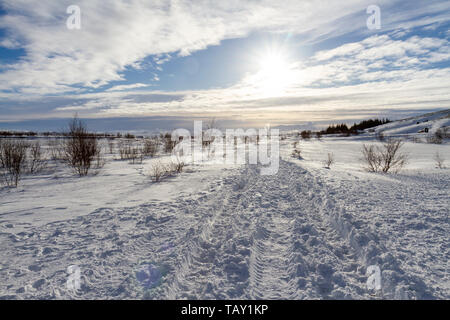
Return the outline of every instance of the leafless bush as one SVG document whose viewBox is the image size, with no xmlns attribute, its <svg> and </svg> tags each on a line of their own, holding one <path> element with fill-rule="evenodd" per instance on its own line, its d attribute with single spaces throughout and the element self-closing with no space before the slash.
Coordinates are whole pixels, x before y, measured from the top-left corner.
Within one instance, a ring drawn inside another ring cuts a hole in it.
<svg viewBox="0 0 450 320">
<path fill-rule="evenodd" d="M 171 153 L 173 150 L 176 144 L 176 141 L 172 141 L 172 138 L 170 134 L 166 134 L 164 137 L 164 149 L 165 153 Z"/>
<path fill-rule="evenodd" d="M 367 166 L 366 169 L 370 172 L 376 172 L 380 171 L 381 165 L 381 158 L 377 153 L 375 149 L 375 146 L 372 145 L 368 146 L 364 143 L 362 152 L 363 154 L 364 160 Z"/>
<path fill-rule="evenodd" d="M 52 160 L 66 160 L 65 155 L 64 146 L 63 142 L 62 144 L 59 140 L 49 140 L 48 142 L 49 146 L 50 154 Z"/>
<path fill-rule="evenodd" d="M 168 162 L 169 163 L 164 163 L 161 161 L 155 161 L 152 165 L 150 169 L 150 176 L 153 182 L 157 182 L 161 181 L 164 177 L 168 177 L 174 174 L 183 172 L 183 170 L 186 165 L 182 160 L 178 158 L 174 161 Z"/>
<path fill-rule="evenodd" d="M 148 156 L 153 157 L 157 154 L 158 150 L 159 144 L 158 140 L 154 139 L 145 139 L 144 142 L 144 146 L 143 151 L 144 155 Z"/>
<path fill-rule="evenodd" d="M 138 146 L 134 146 L 132 142 L 131 141 L 127 141 L 127 142 L 121 144 L 119 148 L 119 152 L 121 160 L 129 160 L 131 164 L 142 163 L 143 159 L 143 153 L 142 149 Z"/>
<path fill-rule="evenodd" d="M 127 142 L 120 142 L 119 146 L 119 150 L 120 159 L 123 160 L 129 160 L 132 148 L 132 147 L 131 143 Z"/>
<path fill-rule="evenodd" d="M 8 186 L 13 187 L 17 187 L 26 166 L 26 161 L 27 151 L 28 145 L 21 141 L 11 140 L 1 141 L 0 139 L 0 176 L 3 183 Z"/>
<path fill-rule="evenodd" d="M 28 168 L 30 173 L 36 173 L 41 171 L 45 168 L 46 162 L 44 158 L 42 149 L 40 144 L 38 140 L 30 145 L 29 151 L 29 155 Z"/>
<path fill-rule="evenodd" d="M 444 169 L 445 168 L 444 163 L 445 159 L 441 156 L 439 152 L 437 151 L 434 157 L 435 163 L 436 163 L 436 167 L 440 169 Z"/>
<path fill-rule="evenodd" d="M 391 140 L 380 146 L 368 146 L 364 144 L 362 150 L 363 156 L 363 160 L 366 165 L 366 169 L 370 172 L 381 172 L 388 173 L 389 171 L 398 172 L 407 162 L 407 158 L 406 154 L 399 153 L 403 143 L 399 140 Z"/>
<path fill-rule="evenodd" d="M 449 139 L 450 137 L 450 132 L 449 128 L 450 128 L 449 126 L 446 126 L 440 129 L 441 131 L 442 129 L 443 138 L 445 139 Z"/>
<path fill-rule="evenodd" d="M 442 144 L 444 136 L 444 132 L 440 129 L 437 129 L 434 134 L 427 136 L 427 143 L 438 144 Z"/>
<path fill-rule="evenodd" d="M 292 152 L 292 157 L 299 159 L 302 159 L 301 152 L 301 150 L 299 146 L 298 145 L 298 141 L 297 141 L 293 143 L 293 148 L 294 148 Z"/>
<path fill-rule="evenodd" d="M 94 167 L 95 169 L 99 169 L 103 168 L 106 163 L 106 161 L 102 156 L 102 155 L 100 148 L 96 154 L 95 153 L 94 162 L 95 160 Z"/>
<path fill-rule="evenodd" d="M 150 176 L 153 182 L 158 182 L 166 175 L 167 171 L 167 169 L 165 165 L 160 161 L 155 161 L 152 165 L 150 169 Z"/>
<path fill-rule="evenodd" d="M 109 151 L 110 154 L 114 154 L 114 148 L 115 142 L 114 144 L 114 139 L 108 139 L 108 143 Z"/>
<path fill-rule="evenodd" d="M 84 123 L 75 116 L 69 123 L 69 130 L 66 134 L 67 138 L 64 142 L 64 149 L 66 161 L 75 171 L 78 175 L 83 176 L 87 175 L 94 159 L 99 156 L 101 150 L 99 146 L 97 136 L 89 134 Z"/>
<path fill-rule="evenodd" d="M 177 173 L 182 173 L 185 166 L 185 164 L 181 159 L 177 158 L 176 160 L 171 162 L 170 165 L 170 172 Z"/>
<path fill-rule="evenodd" d="M 134 147 L 132 150 L 130 161 L 133 164 L 141 164 L 143 161 L 144 156 L 142 152 L 142 149 L 138 147 Z"/>
<path fill-rule="evenodd" d="M 335 161 L 333 153 L 328 153 L 327 155 L 327 159 L 325 160 L 325 164 L 326 168 L 330 169 L 332 164 L 334 164 Z"/>
</svg>

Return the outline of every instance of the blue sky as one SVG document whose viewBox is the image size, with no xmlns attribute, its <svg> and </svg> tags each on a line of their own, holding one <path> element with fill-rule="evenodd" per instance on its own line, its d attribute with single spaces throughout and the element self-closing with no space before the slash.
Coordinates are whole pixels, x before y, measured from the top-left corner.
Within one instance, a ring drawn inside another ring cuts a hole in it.
<svg viewBox="0 0 450 320">
<path fill-rule="evenodd" d="M 90 120 L 100 130 L 113 126 L 111 130 L 163 128 L 168 129 L 195 119 L 214 117 L 227 124 L 272 125 L 305 125 L 361 119 L 374 116 L 387 116 L 393 118 L 450 107 L 450 3 L 446 1 L 366 1 L 358 0 L 326 2 L 316 0 L 275 2 L 271 1 L 143 1 L 137 0 L 107 1 L 40 1 L 35 5 L 23 0 L 2 0 L 0 12 L 0 128 L 53 126 L 75 113 Z M 81 10 L 81 27 L 78 31 L 66 28 L 67 6 L 77 4 Z M 370 15 L 365 11 L 369 5 L 378 5 L 381 15 L 381 28 L 370 30 L 365 23 Z"/>
</svg>

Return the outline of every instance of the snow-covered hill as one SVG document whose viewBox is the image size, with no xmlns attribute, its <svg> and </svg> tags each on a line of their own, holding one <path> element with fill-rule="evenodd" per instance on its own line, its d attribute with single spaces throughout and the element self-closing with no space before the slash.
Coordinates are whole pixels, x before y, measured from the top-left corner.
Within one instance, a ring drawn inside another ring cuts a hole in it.
<svg viewBox="0 0 450 320">
<path fill-rule="evenodd" d="M 382 133 L 388 136 L 405 135 L 426 135 L 426 132 L 424 132 L 427 128 L 429 134 L 433 134 L 437 130 L 441 128 L 450 127 L 450 108 L 449 110 L 445 110 L 426 114 L 401 120 L 395 121 L 379 126 L 375 128 L 375 132 L 384 132 Z"/>
</svg>

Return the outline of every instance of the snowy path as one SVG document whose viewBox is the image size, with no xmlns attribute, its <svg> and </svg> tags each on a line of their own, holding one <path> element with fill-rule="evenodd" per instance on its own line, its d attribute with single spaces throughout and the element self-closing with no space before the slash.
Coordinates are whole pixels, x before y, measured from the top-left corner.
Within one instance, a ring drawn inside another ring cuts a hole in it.
<svg viewBox="0 0 450 320">
<path fill-rule="evenodd" d="M 0 236 L 2 246 L 0 272 L 0 290 L 4 298 L 92 298 L 209 299 L 277 299 L 372 298 L 366 287 L 366 267 L 372 264 L 380 265 L 383 271 L 383 298 L 434 298 L 433 292 L 445 297 L 448 292 L 427 286 L 418 273 L 400 264 L 397 256 L 389 251 L 384 239 L 376 234 L 371 225 L 345 210 L 352 204 L 344 200 L 348 190 L 328 187 L 318 173 L 306 170 L 295 163 L 280 160 L 280 170 L 276 176 L 261 176 L 254 165 L 235 170 L 210 186 L 209 191 L 195 196 L 186 194 L 175 201 L 162 202 L 154 201 L 136 207 L 120 209 L 103 208 L 71 220 L 55 222 L 16 234 L 3 232 Z M 81 267 L 82 281 L 80 292 L 72 293 L 65 288 L 67 277 L 66 269 L 70 264 Z"/>
</svg>

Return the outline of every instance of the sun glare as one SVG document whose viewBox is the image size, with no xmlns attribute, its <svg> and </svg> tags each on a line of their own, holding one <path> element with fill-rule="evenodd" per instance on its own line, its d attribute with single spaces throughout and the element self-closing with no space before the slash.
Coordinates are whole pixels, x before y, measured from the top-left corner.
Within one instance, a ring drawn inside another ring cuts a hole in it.
<svg viewBox="0 0 450 320">
<path fill-rule="evenodd" d="M 255 86 L 260 90 L 262 95 L 267 96 L 274 96 L 283 94 L 292 82 L 293 78 L 293 74 L 286 56 L 279 52 L 270 52 L 260 57 L 259 62 L 259 70 L 255 78 Z"/>
</svg>

